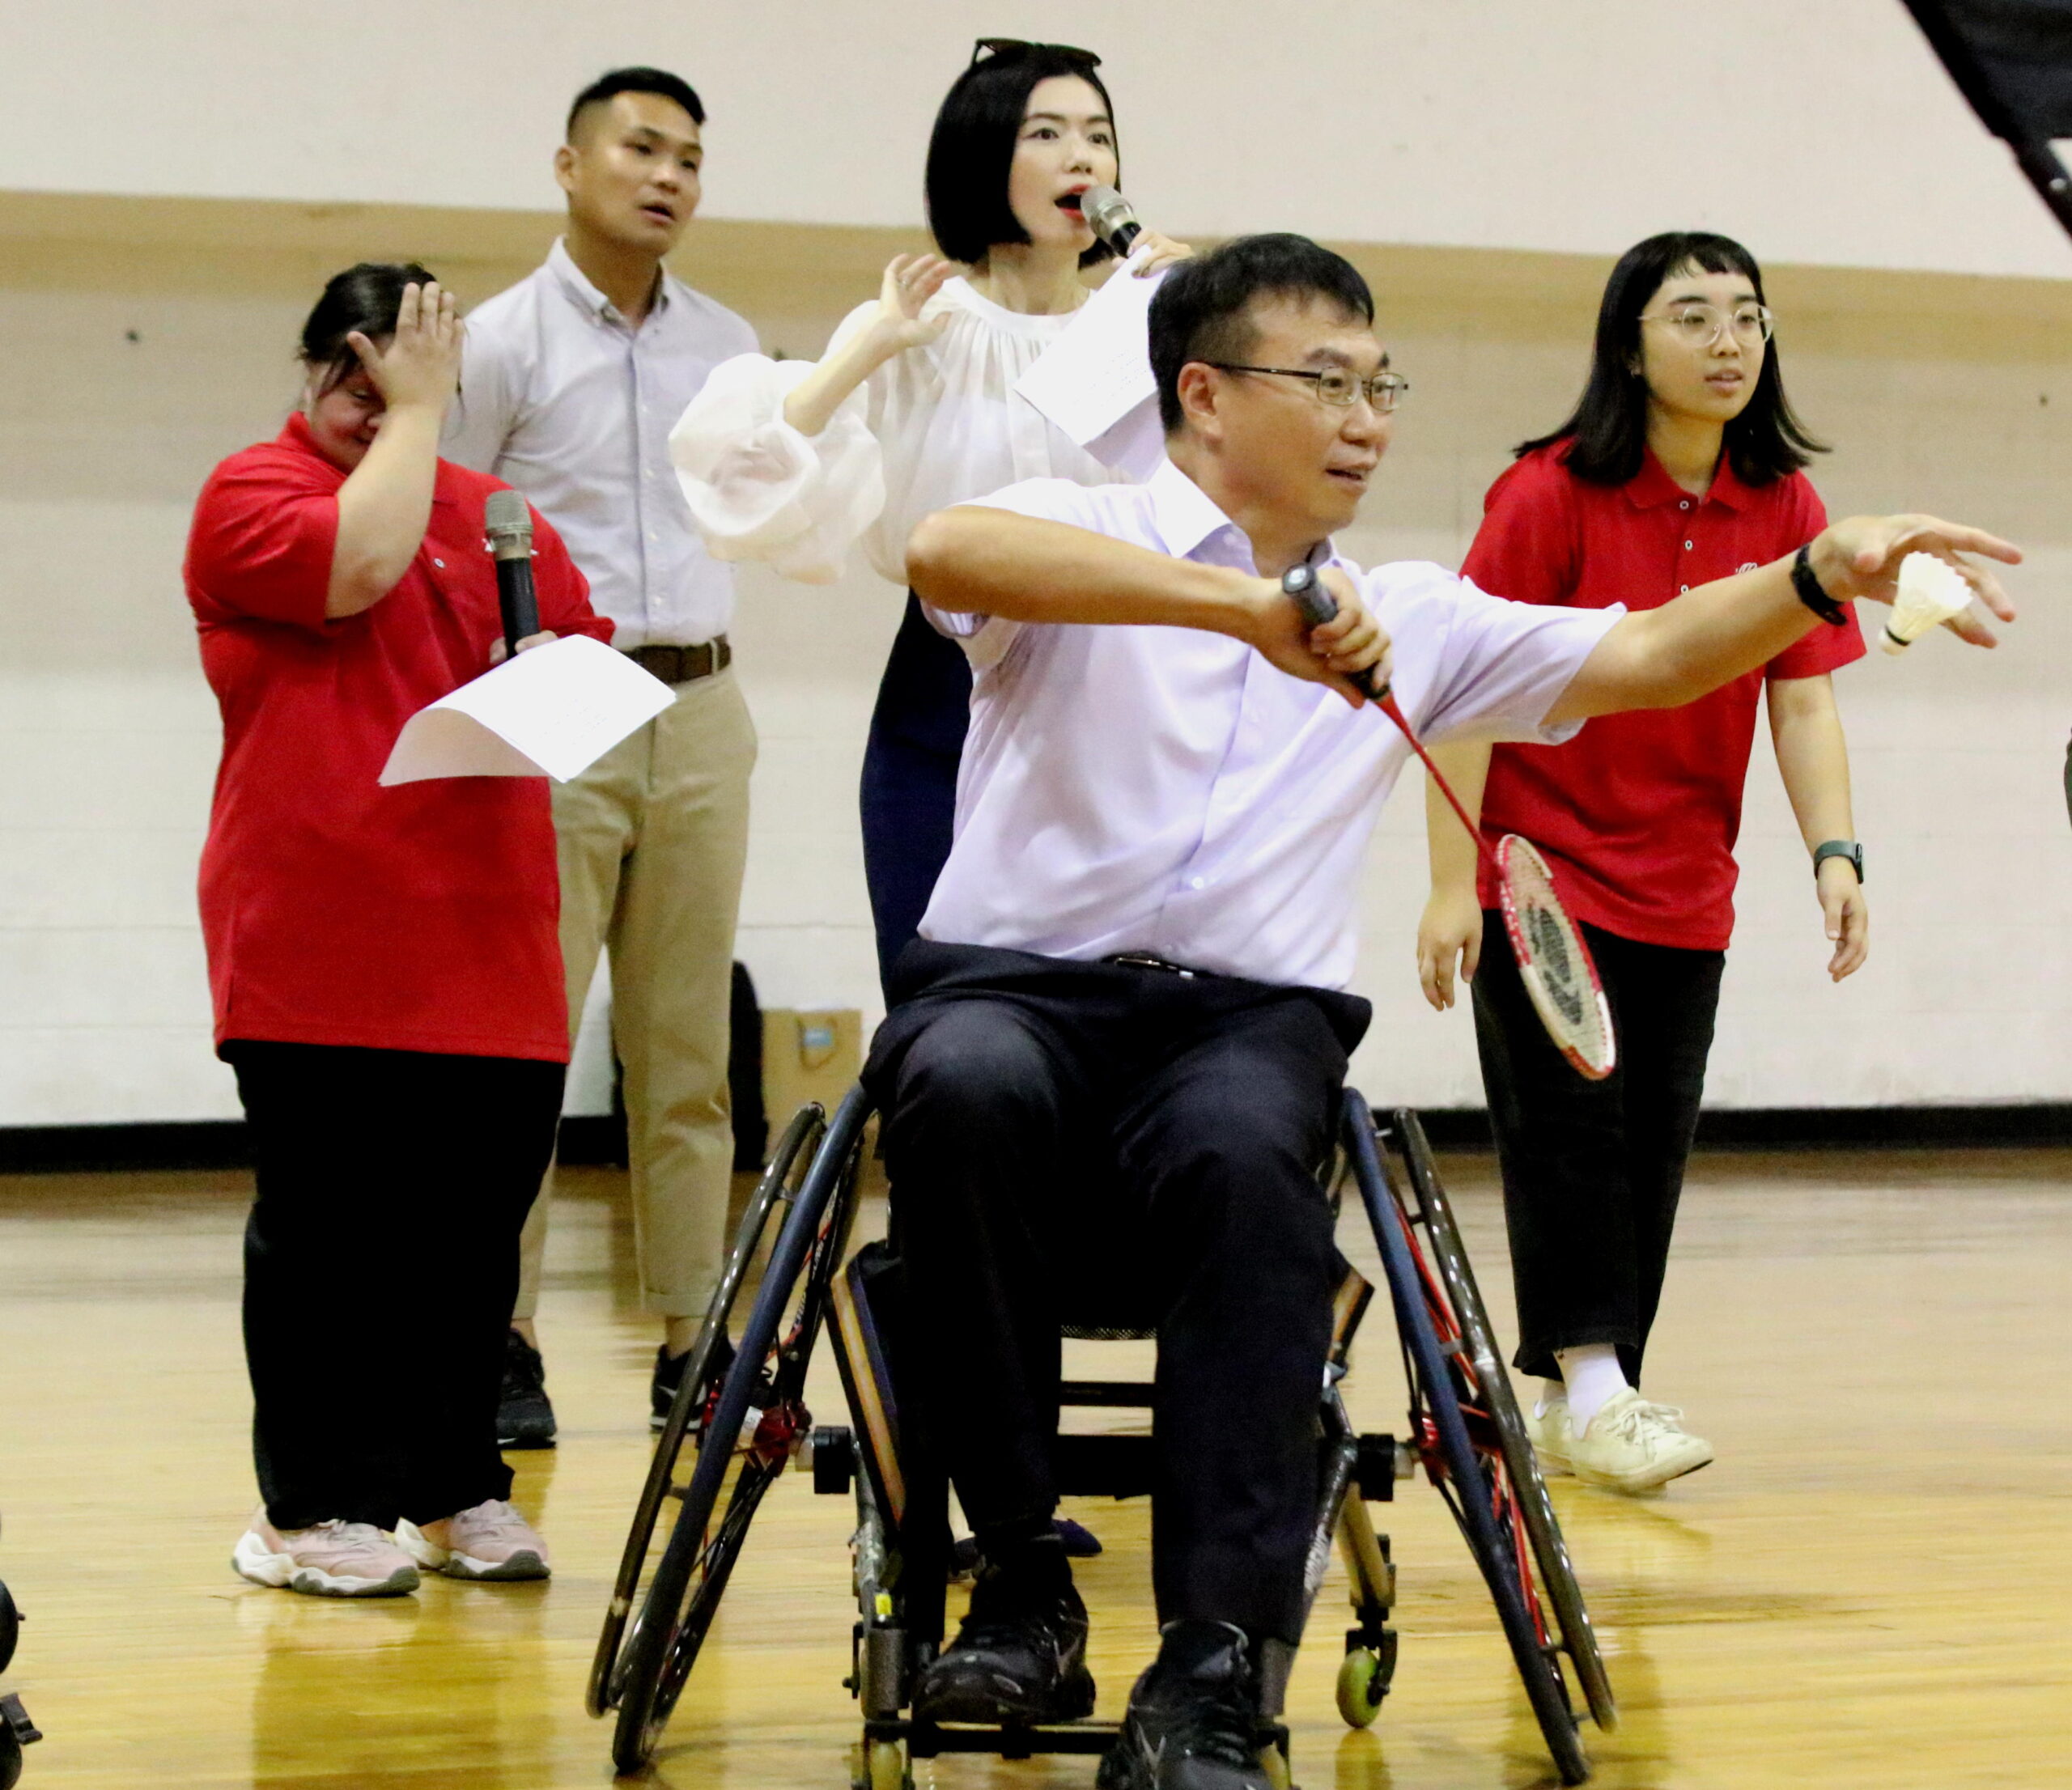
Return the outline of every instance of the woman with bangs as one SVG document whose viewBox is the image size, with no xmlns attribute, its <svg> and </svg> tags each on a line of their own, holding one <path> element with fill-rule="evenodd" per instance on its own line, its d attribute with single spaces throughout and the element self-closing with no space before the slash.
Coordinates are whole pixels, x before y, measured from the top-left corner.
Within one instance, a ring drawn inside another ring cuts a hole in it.
<svg viewBox="0 0 2072 1790">
<path fill-rule="evenodd" d="M 1452 1005 L 1456 961 L 1470 978 L 1481 1066 L 1502 1172 L 1518 1309 L 1518 1368 L 1543 1381 L 1528 1424 L 1546 1466 L 1622 1493 L 1645 1493 L 1711 1461 L 1711 1446 L 1638 1392 L 1643 1354 L 1661 1296 L 1677 1203 L 1698 1116 L 1733 911 L 1735 844 L 1760 697 L 1766 702 L 1775 754 L 1809 857 L 1835 982 L 1862 965 L 1868 946 L 1862 851 L 1854 838 L 1847 749 L 1829 674 L 1865 651 L 1853 614 L 1830 604 L 1832 622 L 1748 676 L 1680 709 L 1603 717 L 1568 745 L 1452 746 L 1438 756 L 1490 841 L 1517 832 L 1542 848 L 1590 946 L 1613 1011 L 1621 1061 L 1608 1080 L 1586 1082 L 1566 1064 L 1536 1020 L 1496 907 L 1497 888 L 1450 809 L 1427 800 L 1433 890 L 1418 935 L 1420 980 L 1435 1008 Z M 1601 301 L 1590 376 L 1574 414 L 1555 432 L 1525 443 L 1492 489 L 1463 574 L 1488 592 L 1515 600 L 1589 607 L 1654 608 L 1703 583 L 1791 554 L 1826 526 L 1825 508 L 1802 469 L 1819 448 L 1787 402 L 1759 266 L 1742 245 L 1719 235 L 1678 232 L 1641 242 L 1616 265 Z"/>
<path fill-rule="evenodd" d="M 1095 54 L 1064 45 L 983 39 L 944 101 L 934 124 L 926 168 L 927 214 L 939 253 L 896 257 L 885 269 L 878 296 L 847 317 L 817 363 L 741 356 L 717 367 L 672 435 L 672 450 L 694 517 L 715 558 L 762 560 L 786 577 L 833 583 L 857 541 L 879 574 L 903 588 L 907 536 L 922 515 L 1030 478 L 1061 477 L 1089 485 L 1119 479 L 1013 392 L 1016 381 L 1061 334 L 1093 290 L 1086 275 L 1110 258 L 1079 210 L 1085 191 L 1121 180 L 1115 119 Z M 967 725 L 971 672 L 963 649 L 933 630 L 910 592 L 873 712 L 860 789 L 865 864 L 882 983 L 918 928 L 950 845 L 958 766 Z M 1133 248 L 1132 273 L 1145 276 L 1191 252 L 1149 231 Z"/>
</svg>

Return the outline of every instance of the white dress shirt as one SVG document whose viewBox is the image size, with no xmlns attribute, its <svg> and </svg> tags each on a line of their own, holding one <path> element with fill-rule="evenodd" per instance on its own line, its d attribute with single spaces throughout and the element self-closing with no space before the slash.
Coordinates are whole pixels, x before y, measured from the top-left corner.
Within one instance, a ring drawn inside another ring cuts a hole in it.
<svg viewBox="0 0 2072 1790">
<path fill-rule="evenodd" d="M 580 271 L 558 239 L 545 263 L 524 280 L 479 306 L 468 316 L 461 392 L 448 414 L 442 451 L 448 459 L 498 477 L 525 494 L 558 531 L 590 584 L 593 609 L 614 621 L 617 647 L 701 644 L 729 627 L 734 605 L 733 573 L 705 551 L 669 461 L 667 435 L 717 364 L 756 347 L 754 333 L 741 317 L 664 271 L 656 303 L 636 330 Z"/>
<path fill-rule="evenodd" d="M 939 627 L 965 641 L 975 668 L 971 724 L 959 775 L 954 844 L 919 930 L 923 937 L 1088 961 L 1126 951 L 1272 984 L 1343 989 L 1355 967 L 1357 878 L 1374 824 L 1410 751 L 1398 729 L 1371 704 L 1354 710 L 1332 689 L 1282 672 L 1247 646 L 1224 635 L 1177 627 L 1022 624 L 930 612 Z M 1394 646 L 1393 691 L 1426 742 L 1469 734 L 1553 744 L 1572 737 L 1580 723 L 1548 727 L 1545 715 L 1624 609 L 1582 610 L 1501 600 L 1434 564 L 1406 562 L 1365 572 L 1332 552 L 1327 561 L 1353 577 Z M 977 501 L 1204 562 L 1254 572 L 1251 543 L 1199 487 L 1168 460 L 1146 484 L 1087 489 L 1057 481 L 1021 485 Z"/>
<path fill-rule="evenodd" d="M 1017 380 L 1071 323 L 1076 312 L 1031 316 L 1010 311 L 981 296 L 962 278 L 951 278 L 921 313 L 949 319 L 935 342 L 905 351 L 876 370 L 816 436 L 806 436 L 783 421 L 783 401 L 817 363 L 747 355 L 718 367 L 692 402 L 669 439 L 685 497 L 710 549 L 720 559 L 765 561 L 783 575 L 805 582 L 833 583 L 859 539 L 879 575 L 904 587 L 906 543 L 915 524 L 933 511 L 1026 480 L 1056 477 L 1092 486 L 1120 478 L 1066 436 L 1013 389 Z M 869 321 L 876 303 L 858 307 L 835 331 L 830 354 Z"/>
</svg>

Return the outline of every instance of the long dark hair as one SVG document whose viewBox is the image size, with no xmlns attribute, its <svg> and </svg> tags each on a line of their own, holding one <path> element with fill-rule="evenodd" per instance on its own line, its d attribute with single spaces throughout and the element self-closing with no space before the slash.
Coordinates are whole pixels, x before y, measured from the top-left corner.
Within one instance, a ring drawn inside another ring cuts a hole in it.
<svg viewBox="0 0 2072 1790">
<path fill-rule="evenodd" d="M 1624 485 L 1641 473 L 1646 445 L 1649 392 L 1640 363 L 1640 314 L 1664 282 L 1680 269 L 1693 266 L 1709 274 L 1739 274 L 1751 281 L 1759 302 L 1765 302 L 1760 266 L 1745 247 L 1726 236 L 1705 232 L 1669 232 L 1648 238 L 1626 252 L 1607 280 L 1597 320 L 1592 364 L 1585 389 L 1571 416 L 1552 433 L 1518 444 L 1517 456 L 1566 442 L 1562 463 L 1580 478 L 1608 486 Z M 1777 343 L 1770 341 L 1750 402 L 1724 429 L 1724 452 L 1736 476 L 1751 487 L 1768 484 L 1802 469 L 1815 454 L 1828 451 L 1802 423 L 1785 397 Z"/>
<path fill-rule="evenodd" d="M 955 81 L 939 109 L 932 133 L 926 166 L 925 196 L 930 229 L 942 254 L 953 260 L 975 265 L 995 244 L 1025 244 L 1030 240 L 1008 201 L 1009 172 L 1030 95 L 1040 82 L 1058 75 L 1080 78 L 1097 91 L 1113 125 L 1113 104 L 1097 71 L 1099 58 L 1089 52 L 1063 45 L 982 40 L 972 62 Z M 1082 268 L 1109 258 L 1110 249 L 1098 243 L 1080 257 Z M 1120 185 L 1119 149 L 1116 185 Z"/>
<path fill-rule="evenodd" d="M 318 395 L 330 392 L 358 368 L 360 358 L 346 338 L 355 331 L 372 340 L 395 333 L 404 287 L 414 283 L 421 289 L 434 282 L 434 276 L 419 264 L 361 262 L 332 277 L 304 324 L 299 344 L 299 357 L 307 367 L 325 370 Z"/>
</svg>

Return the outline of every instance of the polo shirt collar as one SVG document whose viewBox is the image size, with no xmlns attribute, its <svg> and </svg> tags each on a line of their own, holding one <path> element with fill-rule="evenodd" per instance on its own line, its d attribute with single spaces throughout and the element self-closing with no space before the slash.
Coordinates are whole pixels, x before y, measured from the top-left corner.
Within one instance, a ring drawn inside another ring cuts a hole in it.
<svg viewBox="0 0 2072 1790">
<path fill-rule="evenodd" d="M 1252 566 L 1252 545 L 1242 530 L 1199 486 L 1168 458 L 1164 458 L 1145 484 L 1157 536 L 1165 549 L 1174 558 L 1190 558 L 1226 531 L 1228 538 L 1223 544 L 1238 550 L 1246 569 Z M 1334 544 L 1326 539 L 1310 556 L 1310 563 L 1331 564 L 1336 558 Z"/>
<path fill-rule="evenodd" d="M 613 325 L 626 325 L 626 320 L 617 308 L 581 271 L 566 249 L 565 238 L 557 237 L 548 254 L 546 267 L 565 295 L 580 310 L 594 319 Z M 655 301 L 649 315 L 653 317 L 668 307 L 670 297 L 670 280 L 666 269 L 658 269 Z"/>
<path fill-rule="evenodd" d="M 305 415 L 298 409 L 289 413 L 278 441 L 302 452 L 327 471 L 342 485 L 349 475 L 318 448 L 314 440 Z M 441 456 L 436 461 L 433 501 L 435 505 L 452 506 L 464 502 L 461 474 L 454 464 Z"/>
<path fill-rule="evenodd" d="M 1650 448 L 1645 448 L 1641 471 L 1624 488 L 1629 502 L 1637 508 L 1649 509 L 1684 502 L 1691 496 L 1668 473 Z M 1717 502 L 1738 512 L 1747 508 L 1751 497 L 1750 488 L 1734 474 L 1730 456 L 1723 453 L 1704 503 Z"/>
</svg>

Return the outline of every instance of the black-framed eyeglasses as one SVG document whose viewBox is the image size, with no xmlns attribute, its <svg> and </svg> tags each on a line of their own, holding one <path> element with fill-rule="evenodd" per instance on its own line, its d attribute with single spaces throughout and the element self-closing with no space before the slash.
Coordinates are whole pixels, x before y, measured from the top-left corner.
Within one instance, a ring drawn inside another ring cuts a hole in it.
<svg viewBox="0 0 2072 1790">
<path fill-rule="evenodd" d="M 1227 372 L 1273 375 L 1311 381 L 1318 401 L 1335 408 L 1348 408 L 1364 393 L 1370 406 L 1379 414 L 1393 413 L 1402 395 L 1410 388 L 1408 379 L 1387 370 L 1365 377 L 1342 367 L 1318 371 L 1223 363 L 1203 363 Z"/>
<path fill-rule="evenodd" d="M 1102 57 L 1089 50 L 1068 45 L 1004 38 L 982 38 L 975 41 L 971 62 L 974 66 L 982 60 L 1017 57 L 1038 52 L 1047 53 L 1087 68 L 1098 68 Z"/>
</svg>

